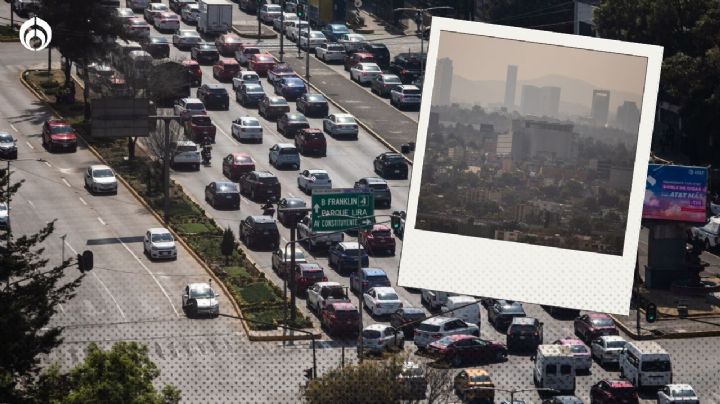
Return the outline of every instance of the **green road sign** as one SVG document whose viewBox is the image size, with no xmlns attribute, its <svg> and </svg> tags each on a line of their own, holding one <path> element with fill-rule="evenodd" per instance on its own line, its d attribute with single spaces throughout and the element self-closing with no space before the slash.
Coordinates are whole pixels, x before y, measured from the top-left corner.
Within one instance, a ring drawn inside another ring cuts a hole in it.
<svg viewBox="0 0 720 404">
<path fill-rule="evenodd" d="M 374 216 L 374 202 L 372 193 L 349 188 L 350 189 L 333 189 L 313 190 L 311 206 L 312 231 L 338 231 L 357 227 L 357 220 L 353 218 L 361 217 Z"/>
</svg>

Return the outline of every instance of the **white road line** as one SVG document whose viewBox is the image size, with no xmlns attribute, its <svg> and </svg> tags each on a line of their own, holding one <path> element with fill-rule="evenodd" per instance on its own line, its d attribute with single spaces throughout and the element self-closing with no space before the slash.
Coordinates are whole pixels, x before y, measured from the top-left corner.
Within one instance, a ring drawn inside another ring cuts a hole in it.
<svg viewBox="0 0 720 404">
<path fill-rule="evenodd" d="M 43 162 L 49 167 L 52 167 L 52 165 L 47 161 Z"/>
<path fill-rule="evenodd" d="M 87 206 L 88 205 L 86 201 L 81 197 L 79 197 L 79 201 L 80 200 L 82 204 Z"/>
<path fill-rule="evenodd" d="M 99 278 L 95 271 L 90 271 L 95 279 L 96 279 L 111 298 L 123 319 L 127 319 L 125 315 L 119 304 L 104 282 Z M 65 243 L 68 247 L 74 254 L 78 254 L 76 250 L 69 244 L 66 240 Z M 62 311 L 62 306 L 61 309 Z"/>
<path fill-rule="evenodd" d="M 223 130 L 218 126 L 217 129 L 219 131 L 226 137 L 232 141 L 236 142 L 236 141 L 233 137 L 229 135 Z"/>
<path fill-rule="evenodd" d="M 169 302 L 171 306 L 177 317 L 180 317 L 179 313 L 172 302 L 171 298 L 155 276 L 147 267 L 137 256 L 123 241 L 118 238 L 116 239 L 137 261 L 147 272 L 152 278 L 161 290 Z"/>
<path fill-rule="evenodd" d="M 107 225 L 106 222 L 105 223 L 101 217 L 97 217 L 97 219 L 101 224 L 105 226 Z"/>
<path fill-rule="evenodd" d="M 11 128 L 16 132 L 19 132 L 17 128 L 12 124 L 10 124 Z"/>
<path fill-rule="evenodd" d="M 67 187 L 71 187 L 71 184 L 64 178 L 62 178 L 62 180 L 65 184 Z"/>
<path fill-rule="evenodd" d="M 35 207 L 34 203 L 30 200 L 27 200 L 28 204 L 32 207 L 35 208 Z"/>
<path fill-rule="evenodd" d="M 26 144 L 29 148 L 34 150 L 34 146 L 32 146 L 32 144 L 28 141 L 26 141 Z"/>
</svg>

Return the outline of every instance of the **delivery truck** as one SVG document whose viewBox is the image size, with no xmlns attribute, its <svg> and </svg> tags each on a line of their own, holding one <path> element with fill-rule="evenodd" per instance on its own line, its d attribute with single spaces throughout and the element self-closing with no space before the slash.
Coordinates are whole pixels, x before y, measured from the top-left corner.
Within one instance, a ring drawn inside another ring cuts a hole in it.
<svg viewBox="0 0 720 404">
<path fill-rule="evenodd" d="M 198 0 L 199 15 L 197 25 L 197 31 L 203 34 L 209 34 L 213 35 L 226 33 L 232 31 L 232 12 L 233 4 L 226 0 Z"/>
</svg>

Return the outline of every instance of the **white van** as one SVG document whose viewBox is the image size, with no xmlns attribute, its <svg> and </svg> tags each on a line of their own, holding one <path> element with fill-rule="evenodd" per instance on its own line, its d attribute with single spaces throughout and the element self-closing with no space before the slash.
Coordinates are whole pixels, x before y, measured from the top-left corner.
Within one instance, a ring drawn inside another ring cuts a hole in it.
<svg viewBox="0 0 720 404">
<path fill-rule="evenodd" d="M 125 70 L 128 77 L 137 79 L 141 78 L 145 78 L 151 67 L 154 59 L 148 52 L 141 50 L 130 51 L 129 53 Z"/>
<path fill-rule="evenodd" d="M 138 51 L 142 50 L 142 46 L 138 43 L 133 41 L 127 41 L 120 39 L 116 40 L 115 45 L 111 54 L 111 62 L 115 68 L 121 70 L 125 68 L 124 62 L 129 55 L 130 52 L 134 51 Z"/>
<path fill-rule="evenodd" d="M 421 289 L 421 303 L 427 305 L 428 309 L 433 310 L 437 309 L 444 305 L 447 300 L 448 296 L 453 296 L 456 294 L 441 291 L 437 291 L 424 289 Z"/>
<path fill-rule="evenodd" d="M 564 393 L 574 393 L 576 385 L 576 378 L 575 359 L 569 346 L 559 345 L 539 345 L 535 354 L 530 359 L 534 359 L 533 374 L 534 383 L 538 387 L 554 389 Z"/>
<path fill-rule="evenodd" d="M 670 356 L 656 341 L 637 341 L 633 342 L 628 342 L 620 354 L 619 363 L 621 377 L 626 378 L 632 382 L 638 390 L 645 387 L 659 387 L 672 383 L 672 369 Z"/>
<path fill-rule="evenodd" d="M 449 296 L 441 309 L 445 316 L 459 318 L 468 323 L 476 324 L 480 324 L 481 319 L 480 304 L 476 302 L 476 299 L 470 296 L 461 295 L 459 296 Z"/>
</svg>

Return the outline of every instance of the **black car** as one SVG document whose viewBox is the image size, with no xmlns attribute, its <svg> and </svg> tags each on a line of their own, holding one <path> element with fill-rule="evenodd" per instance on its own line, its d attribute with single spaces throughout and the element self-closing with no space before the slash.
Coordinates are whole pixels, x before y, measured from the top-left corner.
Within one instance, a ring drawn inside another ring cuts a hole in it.
<svg viewBox="0 0 720 404">
<path fill-rule="evenodd" d="M 296 132 L 302 129 L 310 128 L 310 125 L 306 117 L 301 113 L 294 113 L 288 112 L 278 119 L 276 126 L 278 132 L 289 138 L 294 138 Z"/>
<path fill-rule="evenodd" d="M 181 14 L 182 9 L 187 5 L 196 3 L 196 0 L 169 0 L 169 8 L 177 14 Z"/>
<path fill-rule="evenodd" d="M 371 177 L 365 177 L 355 182 L 354 187 L 356 189 L 368 191 L 372 192 L 374 199 L 374 205 L 376 209 L 381 207 L 390 208 L 392 196 L 387 183 L 384 179 Z"/>
<path fill-rule="evenodd" d="M 233 209 L 239 209 L 240 205 L 240 192 L 236 183 L 227 181 L 214 181 L 205 187 L 205 199 L 213 208 L 226 207 Z"/>
<path fill-rule="evenodd" d="M 492 306 L 488 307 L 488 321 L 499 330 L 506 330 L 507 328 L 515 317 L 525 317 L 526 315 L 521 303 L 512 301 L 502 300 L 497 300 Z"/>
<path fill-rule="evenodd" d="M 281 186 L 277 177 L 269 171 L 253 171 L 241 177 L 239 182 L 240 188 L 240 192 L 244 195 L 248 196 L 251 200 L 258 202 L 265 202 L 271 199 L 278 200 L 280 197 Z"/>
<path fill-rule="evenodd" d="M 402 330 L 406 339 L 413 339 L 415 328 L 427 317 L 424 310 L 422 308 L 408 307 L 402 307 L 390 315 L 390 325 L 395 328 Z M 408 325 L 407 323 L 413 323 Z"/>
<path fill-rule="evenodd" d="M 255 83 L 244 83 L 236 89 L 236 99 L 241 105 L 245 107 L 249 106 L 258 105 L 261 100 L 266 97 L 266 95 L 262 85 Z"/>
<path fill-rule="evenodd" d="M 420 54 L 414 53 L 401 53 L 396 56 L 390 64 L 389 71 L 399 77 L 404 84 L 409 84 L 421 75 L 423 60 Z"/>
<path fill-rule="evenodd" d="M 273 250 L 278 248 L 280 237 L 276 222 L 272 217 L 261 215 L 255 216 L 248 216 L 239 224 L 239 238 L 248 248 L 255 249 L 269 249 Z"/>
<path fill-rule="evenodd" d="M 285 98 L 278 96 L 267 96 L 261 100 L 258 105 L 258 114 L 269 120 L 277 119 L 286 113 L 290 112 L 290 107 Z"/>
<path fill-rule="evenodd" d="M 256 13 L 258 8 L 258 4 L 263 4 L 255 0 L 238 0 L 238 3 L 239 9 L 248 13 L 252 14 Z"/>
<path fill-rule="evenodd" d="M 507 330 L 506 339 L 506 345 L 509 351 L 521 349 L 531 351 L 535 351 L 538 345 L 543 344 L 543 323 L 536 318 L 526 317 L 514 317 Z"/>
<path fill-rule="evenodd" d="M 303 209 L 307 208 L 307 204 L 303 199 L 295 197 L 282 198 L 278 204 L 277 218 L 280 223 L 287 227 L 292 227 L 294 223 L 298 222 L 308 213 L 305 211 L 283 211 L 283 209 Z"/>
<path fill-rule="evenodd" d="M 374 161 L 374 170 L 376 173 L 384 178 L 392 178 L 407 179 L 409 170 L 408 165 L 405 159 L 401 154 L 392 152 L 386 152 L 377 156 Z"/>
<path fill-rule="evenodd" d="M 191 49 L 191 59 L 198 61 L 198 63 L 203 64 L 213 64 L 219 60 L 219 53 L 215 44 L 203 42 L 193 46 Z"/>
<path fill-rule="evenodd" d="M 580 310 L 571 308 L 560 307 L 554 306 L 547 306 L 543 305 L 542 307 L 552 316 L 554 317 L 566 319 L 573 319 L 580 316 Z"/>
<path fill-rule="evenodd" d="M 168 58 L 170 54 L 170 42 L 167 37 L 159 36 L 151 36 L 148 41 L 142 44 L 142 48 L 147 52 L 154 58 Z"/>
<path fill-rule="evenodd" d="M 0 157 L 4 159 L 17 159 L 18 155 L 18 151 L 16 141 L 9 133 L 5 132 L 0 132 Z"/>
<path fill-rule="evenodd" d="M 386 45 L 381 43 L 367 42 L 360 45 L 358 51 L 363 52 L 371 53 L 373 56 L 376 64 L 383 69 L 389 68 L 390 64 L 390 53 Z"/>
<path fill-rule="evenodd" d="M 214 109 L 229 110 L 229 95 L 225 87 L 220 84 L 204 84 L 196 90 L 196 97 L 201 100 L 207 109 Z"/>
<path fill-rule="evenodd" d="M 329 112 L 328 102 L 323 95 L 315 93 L 305 93 L 296 100 L 296 110 L 310 117 L 321 117 L 323 118 L 327 116 Z"/>
</svg>

